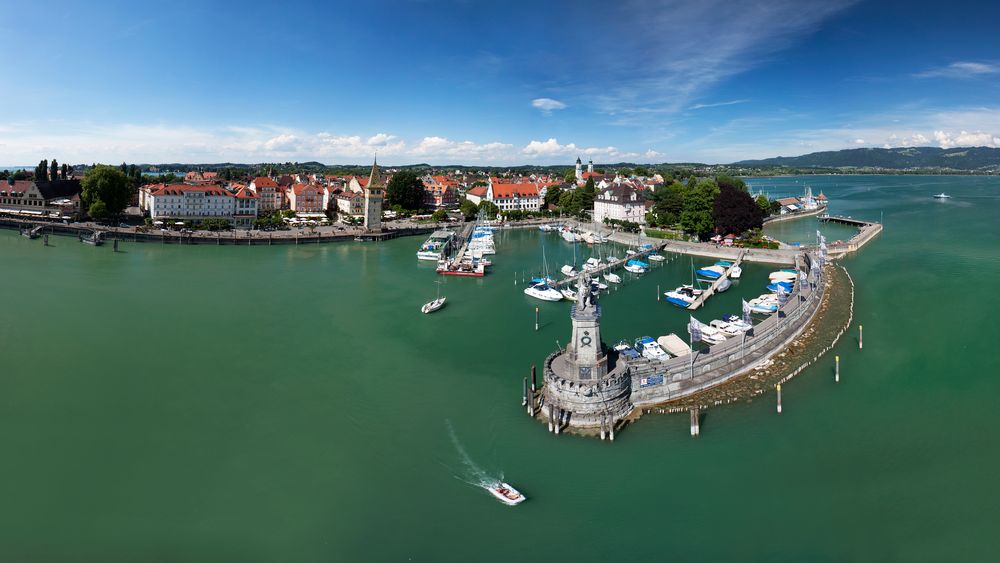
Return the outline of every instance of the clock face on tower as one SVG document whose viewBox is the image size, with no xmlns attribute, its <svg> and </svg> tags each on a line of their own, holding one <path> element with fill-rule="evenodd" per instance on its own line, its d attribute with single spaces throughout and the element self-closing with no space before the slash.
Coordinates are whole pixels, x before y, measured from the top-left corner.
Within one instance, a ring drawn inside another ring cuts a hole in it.
<svg viewBox="0 0 1000 563">
<path fill-rule="evenodd" d="M 584 330 L 583 335 L 580 339 L 580 348 L 592 346 L 592 340 L 589 331 Z"/>
</svg>

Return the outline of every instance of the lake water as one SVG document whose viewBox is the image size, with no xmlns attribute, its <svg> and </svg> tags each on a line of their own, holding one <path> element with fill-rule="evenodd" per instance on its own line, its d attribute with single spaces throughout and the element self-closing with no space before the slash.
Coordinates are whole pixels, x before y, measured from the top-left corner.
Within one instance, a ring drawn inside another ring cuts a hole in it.
<svg viewBox="0 0 1000 563">
<path fill-rule="evenodd" d="M 832 353 L 784 387 L 784 414 L 775 415 L 773 395 L 707 412 L 699 439 L 689 437 L 687 416 L 648 416 L 621 432 L 614 443 L 550 434 L 520 408 L 521 379 L 569 334 L 568 304 L 535 302 L 521 294 L 523 272 L 541 270 L 543 246 L 550 272 L 574 258 L 571 244 L 533 230 L 501 233 L 493 273 L 482 279 L 442 279 L 413 255 L 421 239 L 308 246 L 232 247 L 125 244 L 123 254 L 52 236 L 53 248 L 0 230 L 3 283 L 0 359 L 0 551 L 6 561 L 508 561 L 512 560 L 887 561 L 995 560 L 997 551 L 995 481 L 1000 445 L 996 435 L 997 357 L 990 349 L 999 338 L 998 312 L 1000 178 L 835 176 L 767 179 L 797 195 L 805 182 L 831 198 L 831 212 L 884 221 L 886 231 L 860 253 L 842 261 L 857 282 L 855 325 L 833 352 L 841 355 L 842 382 L 834 384 Z M 687 313 L 655 300 L 657 293 L 689 281 L 691 268 L 711 261 L 677 257 L 602 299 L 604 341 L 683 331 Z M 738 308 L 740 298 L 759 295 L 771 267 L 750 263 L 737 287 L 711 300 L 696 316 L 704 322 Z M 502 506 L 472 484 L 502 474 L 530 497 L 516 509 Z M 787 238 L 814 241 L 817 221 L 776 225 Z M 445 309 L 427 317 L 418 310 L 438 289 L 449 298 Z M 857 322 L 865 325 L 865 349 L 856 349 Z M 540 307 L 541 331 L 533 331 L 534 307 Z M 938 202 L 929 196 L 943 190 L 955 198 Z"/>
</svg>

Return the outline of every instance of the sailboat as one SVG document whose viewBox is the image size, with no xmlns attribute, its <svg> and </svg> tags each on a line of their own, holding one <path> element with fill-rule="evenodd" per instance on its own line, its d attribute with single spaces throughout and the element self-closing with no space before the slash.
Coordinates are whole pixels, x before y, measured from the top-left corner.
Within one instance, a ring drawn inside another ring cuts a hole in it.
<svg viewBox="0 0 1000 563">
<path fill-rule="evenodd" d="M 577 260 L 576 252 L 577 246 L 574 241 L 574 256 L 573 265 L 564 265 L 561 269 L 561 273 L 565 276 L 570 277 L 574 277 L 579 274 L 575 269 L 575 267 Z"/>
<path fill-rule="evenodd" d="M 438 289 L 437 298 L 432 301 L 425 304 L 421 307 L 422 313 L 427 314 L 434 312 L 438 310 L 443 307 L 446 301 L 446 297 L 441 297 L 440 292 L 440 282 L 435 282 L 438 283 Z"/>
<path fill-rule="evenodd" d="M 563 294 L 558 290 L 550 286 L 548 282 L 548 278 L 547 262 L 545 257 L 544 244 L 542 248 L 543 260 L 543 275 L 541 279 L 533 279 L 532 284 L 523 291 L 526 295 L 545 301 L 559 301 L 563 299 Z"/>
</svg>

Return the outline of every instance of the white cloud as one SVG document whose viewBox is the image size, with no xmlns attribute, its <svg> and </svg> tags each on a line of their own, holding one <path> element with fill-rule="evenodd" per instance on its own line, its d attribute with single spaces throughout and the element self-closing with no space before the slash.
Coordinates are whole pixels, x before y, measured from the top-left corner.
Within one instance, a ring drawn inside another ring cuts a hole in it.
<svg viewBox="0 0 1000 563">
<path fill-rule="evenodd" d="M 949 133 L 939 130 L 933 133 L 935 140 L 941 148 L 949 148 L 967 146 L 971 146 L 1000 147 L 1000 137 L 980 131 L 971 132 L 961 131 L 957 134 Z"/>
<path fill-rule="evenodd" d="M 953 78 L 971 78 L 1000 73 L 1000 66 L 992 63 L 960 61 L 952 63 L 944 67 L 933 68 L 913 75 L 918 78 L 934 78 L 938 77 Z"/>
<path fill-rule="evenodd" d="M 744 99 L 740 99 L 738 100 L 734 100 L 722 102 L 708 103 L 701 103 L 693 105 L 688 108 L 690 110 L 694 110 L 711 108 L 727 106 L 746 103 L 750 100 Z"/>
<path fill-rule="evenodd" d="M 542 97 L 543 98 L 537 98 L 532 100 L 531 104 L 534 108 L 542 110 L 546 114 L 550 113 L 554 110 L 561 110 L 566 108 L 567 104 L 554 99 Z"/>
<path fill-rule="evenodd" d="M 652 149 L 648 149 L 643 155 L 645 158 L 649 159 L 653 159 L 662 156 L 662 154 L 661 153 L 657 151 Z"/>
<path fill-rule="evenodd" d="M 858 138 L 853 141 L 853 143 L 858 145 L 862 145 L 866 144 L 865 140 L 860 138 Z"/>
<path fill-rule="evenodd" d="M 549 156 L 570 156 L 574 155 L 595 156 L 620 157 L 631 155 L 636 153 L 622 153 L 617 148 L 612 146 L 604 147 L 580 147 L 573 143 L 562 145 L 554 138 L 550 138 L 545 141 L 532 140 L 521 150 L 522 154 L 532 157 Z"/>
<path fill-rule="evenodd" d="M 455 141 L 439 136 L 424 137 L 410 152 L 411 155 L 418 156 L 434 155 L 439 157 L 444 156 L 452 159 L 457 163 L 464 161 L 492 161 L 511 157 L 513 145 L 505 143 L 497 142 L 478 144 L 471 141 Z"/>
</svg>

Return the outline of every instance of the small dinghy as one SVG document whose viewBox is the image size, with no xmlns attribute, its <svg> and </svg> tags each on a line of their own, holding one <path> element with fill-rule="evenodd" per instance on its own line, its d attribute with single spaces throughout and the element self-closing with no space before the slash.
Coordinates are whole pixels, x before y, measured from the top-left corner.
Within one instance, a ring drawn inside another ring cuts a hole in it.
<svg viewBox="0 0 1000 563">
<path fill-rule="evenodd" d="M 440 297 L 430 302 L 425 304 L 421 308 L 422 313 L 428 314 L 436 311 L 442 308 L 446 301 L 446 297 Z"/>
<path fill-rule="evenodd" d="M 512 486 L 505 482 L 499 481 L 491 484 L 484 485 L 484 488 L 492 494 L 497 499 L 505 504 L 512 506 L 516 505 L 526 500 L 526 497 L 518 491 Z"/>
</svg>

